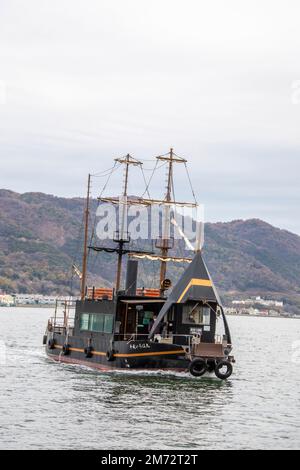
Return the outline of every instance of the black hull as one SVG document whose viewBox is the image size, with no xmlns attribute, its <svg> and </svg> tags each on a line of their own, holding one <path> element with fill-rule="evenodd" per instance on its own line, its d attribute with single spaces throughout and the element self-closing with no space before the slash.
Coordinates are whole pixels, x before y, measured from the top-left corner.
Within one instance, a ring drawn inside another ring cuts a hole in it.
<svg viewBox="0 0 300 470">
<path fill-rule="evenodd" d="M 96 370 L 103 373 L 113 372 L 138 371 L 156 372 L 160 371 L 173 373 L 180 372 L 187 372 L 187 368 L 171 367 L 166 368 L 158 367 L 151 368 L 139 367 L 129 369 L 124 367 L 119 368 L 117 367 L 113 367 L 107 363 L 106 365 L 98 363 L 92 362 L 88 359 L 83 360 L 77 359 L 73 357 L 54 355 L 49 353 L 47 353 L 48 358 L 56 362 L 64 364 L 68 364 L 82 366 Z"/>
<path fill-rule="evenodd" d="M 102 371 L 125 370 L 158 370 L 181 371 L 187 371 L 189 366 L 190 361 L 186 354 L 185 350 L 180 346 L 143 341 L 136 341 L 129 343 L 125 341 L 115 342 L 113 355 L 108 355 L 110 348 L 110 342 L 108 338 L 94 339 L 90 358 L 86 352 L 87 343 L 85 345 L 82 338 L 69 337 L 67 351 L 63 348 L 66 344 L 67 338 L 62 335 L 55 335 L 49 334 L 47 342 L 46 351 L 47 355 L 52 359 L 59 362 L 82 365 Z"/>
</svg>

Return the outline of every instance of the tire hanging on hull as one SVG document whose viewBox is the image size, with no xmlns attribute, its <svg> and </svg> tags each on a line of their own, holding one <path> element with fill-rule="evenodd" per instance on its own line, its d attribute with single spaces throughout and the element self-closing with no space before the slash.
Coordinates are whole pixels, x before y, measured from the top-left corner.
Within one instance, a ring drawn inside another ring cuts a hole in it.
<svg viewBox="0 0 300 470">
<path fill-rule="evenodd" d="M 222 360 L 224 361 L 220 361 L 216 366 L 215 373 L 218 379 L 225 380 L 227 379 L 231 376 L 233 372 L 233 368 L 232 364 L 228 361 Z M 227 370 L 223 371 L 224 367 Z"/>
<path fill-rule="evenodd" d="M 70 353 L 70 348 L 69 344 L 64 344 L 62 348 L 62 353 L 64 356 L 68 356 Z"/>
<path fill-rule="evenodd" d="M 48 344 L 48 346 L 49 350 L 53 350 L 55 347 L 55 340 L 53 339 L 49 339 Z"/>
<path fill-rule="evenodd" d="M 84 349 L 85 357 L 88 358 L 92 358 L 93 356 L 93 347 L 89 346 Z"/>
<path fill-rule="evenodd" d="M 109 350 L 111 351 L 107 351 L 106 356 L 107 361 L 109 362 L 113 362 L 115 359 L 115 351 L 113 350 Z"/>
<path fill-rule="evenodd" d="M 200 358 L 197 358 L 192 361 L 189 366 L 189 371 L 193 377 L 202 377 L 207 371 L 207 364 L 205 360 Z"/>
</svg>

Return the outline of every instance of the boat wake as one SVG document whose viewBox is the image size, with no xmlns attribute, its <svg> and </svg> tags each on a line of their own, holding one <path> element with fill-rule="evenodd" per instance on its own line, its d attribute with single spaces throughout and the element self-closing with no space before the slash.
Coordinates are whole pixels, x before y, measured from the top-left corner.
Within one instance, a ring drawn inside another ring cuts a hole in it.
<svg viewBox="0 0 300 470">
<path fill-rule="evenodd" d="M 175 371 L 158 369 L 156 370 L 152 369 L 150 370 L 124 369 L 101 371 L 85 365 L 66 363 L 61 362 L 60 364 L 67 369 L 71 369 L 87 373 L 96 376 L 114 377 L 123 376 L 129 377 L 160 378 L 168 378 L 189 380 L 194 382 L 196 381 L 211 380 L 215 382 L 222 382 L 213 374 L 208 373 L 203 376 L 198 378 L 194 377 L 187 371 Z"/>
</svg>

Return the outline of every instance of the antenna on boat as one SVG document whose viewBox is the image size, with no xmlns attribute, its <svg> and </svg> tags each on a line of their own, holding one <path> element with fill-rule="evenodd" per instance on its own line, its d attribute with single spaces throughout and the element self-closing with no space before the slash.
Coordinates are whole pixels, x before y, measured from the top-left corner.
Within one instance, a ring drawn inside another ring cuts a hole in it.
<svg viewBox="0 0 300 470">
<path fill-rule="evenodd" d="M 88 236 L 89 224 L 90 206 L 90 202 L 91 180 L 91 174 L 89 174 L 88 177 L 88 184 L 86 204 L 85 213 L 85 223 L 84 238 L 83 259 L 82 263 L 81 286 L 81 300 L 83 301 L 85 297 L 86 291 L 86 286 L 87 268 L 88 246 Z"/>
<path fill-rule="evenodd" d="M 162 258 L 167 258 L 161 261 L 160 279 L 160 284 L 161 294 L 164 294 L 165 289 L 164 286 L 164 282 L 166 278 L 168 252 L 172 249 L 174 245 L 174 241 L 170 237 L 170 218 L 172 197 L 173 181 L 173 171 L 175 163 L 182 163 L 186 164 L 188 161 L 174 154 L 173 148 L 172 147 L 167 155 L 156 157 L 158 161 L 163 161 L 168 163 L 167 172 L 167 179 L 166 196 L 164 201 L 165 205 L 164 210 L 163 227 L 163 231 L 161 239 L 157 240 L 156 247 L 160 249 Z"/>
</svg>

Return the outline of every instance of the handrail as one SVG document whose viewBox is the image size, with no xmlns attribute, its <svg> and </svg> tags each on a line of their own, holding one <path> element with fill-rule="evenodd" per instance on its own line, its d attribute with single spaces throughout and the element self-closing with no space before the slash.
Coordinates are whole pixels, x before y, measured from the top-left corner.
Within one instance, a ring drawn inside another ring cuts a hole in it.
<svg viewBox="0 0 300 470">
<path fill-rule="evenodd" d="M 70 328 L 74 328 L 75 324 L 75 316 L 73 317 L 65 316 L 61 317 L 53 316 L 55 317 L 50 317 L 48 321 L 48 329 L 54 331 L 57 329 Z"/>
<path fill-rule="evenodd" d="M 123 334 L 115 334 L 115 336 L 119 336 L 125 340 L 129 343 L 132 341 L 144 340 L 148 340 L 149 336 L 148 334 L 141 334 L 129 333 L 125 334 L 121 333 Z M 156 337 L 159 336 L 163 340 L 173 339 L 175 337 L 179 337 L 188 339 L 189 343 L 189 345 L 194 337 L 195 339 L 195 335 L 187 334 L 172 334 L 174 333 L 167 335 L 155 335 Z"/>
</svg>

